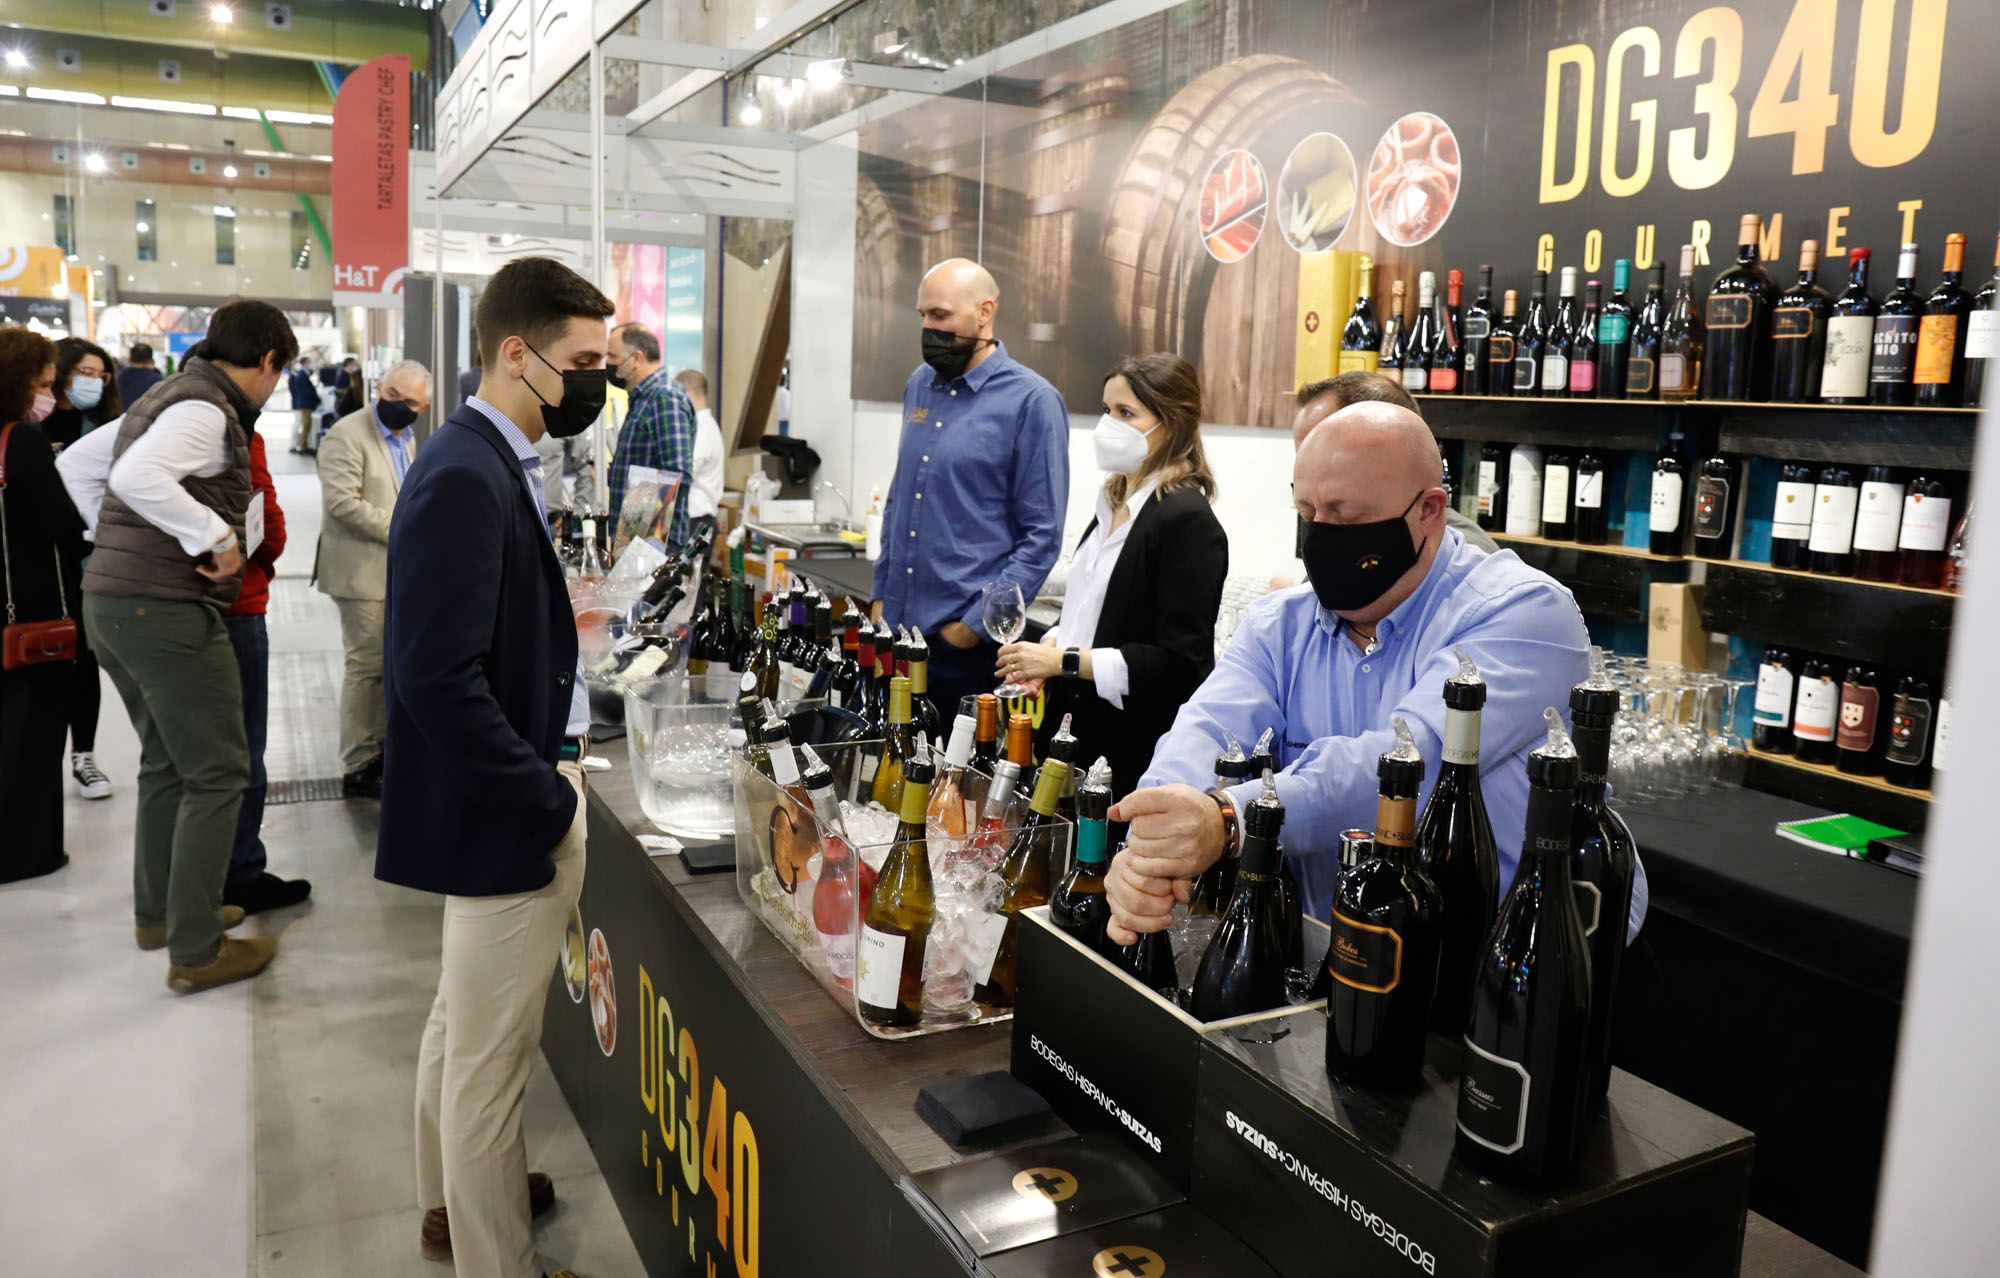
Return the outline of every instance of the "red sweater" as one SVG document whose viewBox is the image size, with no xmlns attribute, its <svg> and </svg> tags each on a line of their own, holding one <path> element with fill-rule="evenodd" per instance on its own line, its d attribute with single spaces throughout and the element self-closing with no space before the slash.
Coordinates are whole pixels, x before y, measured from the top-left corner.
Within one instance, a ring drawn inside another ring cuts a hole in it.
<svg viewBox="0 0 2000 1278">
<path fill-rule="evenodd" d="M 285 547 L 286 531 L 283 513 L 276 499 L 274 482 L 267 466 L 264 440 L 254 428 L 248 431 L 253 499 L 264 503 L 264 527 L 262 541 L 244 565 L 242 584 L 238 599 L 224 614 L 230 616 L 263 615 L 266 611 L 275 562 Z"/>
</svg>

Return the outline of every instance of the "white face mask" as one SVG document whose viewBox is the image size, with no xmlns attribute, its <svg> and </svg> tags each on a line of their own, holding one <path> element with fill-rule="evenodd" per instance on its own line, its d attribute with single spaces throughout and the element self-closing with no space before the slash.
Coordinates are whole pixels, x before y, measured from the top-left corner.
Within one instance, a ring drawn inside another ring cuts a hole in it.
<svg viewBox="0 0 2000 1278">
<path fill-rule="evenodd" d="M 1159 422 L 1144 432 L 1106 413 L 1100 417 L 1094 429 L 1093 440 L 1096 459 L 1101 470 L 1108 475 L 1129 475 L 1138 470 L 1148 456 L 1147 436 L 1159 428 Z"/>
</svg>

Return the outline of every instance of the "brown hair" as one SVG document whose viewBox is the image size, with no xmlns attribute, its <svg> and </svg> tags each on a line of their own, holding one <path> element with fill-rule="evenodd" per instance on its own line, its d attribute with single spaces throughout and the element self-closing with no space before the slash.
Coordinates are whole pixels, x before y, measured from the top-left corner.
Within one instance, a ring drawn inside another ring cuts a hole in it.
<svg viewBox="0 0 2000 1278">
<path fill-rule="evenodd" d="M 576 272 L 548 257 L 523 257 L 505 264 L 488 282 L 477 303 L 475 322 L 482 364 L 497 362 L 499 346 L 510 336 L 519 336 L 537 349 L 557 341 L 571 318 L 609 318 L 616 308 L 605 295 Z"/>
<path fill-rule="evenodd" d="M 1326 395 L 1335 396 L 1341 409 L 1360 402 L 1385 402 L 1397 405 L 1422 415 L 1416 402 L 1396 379 L 1378 372 L 1356 370 L 1309 384 L 1299 389 L 1296 396 L 1298 408 L 1302 410 L 1314 401 Z"/>
<path fill-rule="evenodd" d="M 34 399 L 33 385 L 42 371 L 55 363 L 55 344 L 41 333 L 22 327 L 0 327 L 0 424 L 18 422 L 32 406 Z"/>
<path fill-rule="evenodd" d="M 1203 397 L 1196 369 L 1185 359 L 1167 351 L 1123 358 L 1105 376 L 1105 383 L 1115 377 L 1124 379 L 1138 402 L 1157 418 L 1168 435 L 1162 445 L 1153 451 L 1134 476 L 1112 475 L 1106 482 L 1106 492 L 1114 505 L 1123 503 L 1128 490 L 1150 477 L 1157 479 L 1157 491 L 1164 493 L 1186 484 L 1194 486 L 1212 503 L 1218 487 L 1206 459 L 1199 432 Z"/>
<path fill-rule="evenodd" d="M 104 349 L 80 337 L 70 336 L 56 341 L 56 365 L 55 384 L 58 397 L 67 400 L 66 388 L 72 373 L 85 356 L 94 355 L 101 361 L 105 370 L 105 388 L 98 405 L 82 414 L 94 424 L 101 425 L 121 415 L 125 411 L 117 387 L 115 363 Z"/>
</svg>

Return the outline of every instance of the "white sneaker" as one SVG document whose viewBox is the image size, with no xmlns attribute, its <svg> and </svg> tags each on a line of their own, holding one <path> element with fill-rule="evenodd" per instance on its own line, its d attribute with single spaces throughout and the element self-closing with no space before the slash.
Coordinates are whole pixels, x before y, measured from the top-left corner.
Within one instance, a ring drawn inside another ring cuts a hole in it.
<svg viewBox="0 0 2000 1278">
<path fill-rule="evenodd" d="M 110 797 L 112 790 L 108 777 L 95 764 L 93 753 L 88 752 L 72 753 L 72 775 L 78 791 L 83 798 L 95 800 Z"/>
</svg>

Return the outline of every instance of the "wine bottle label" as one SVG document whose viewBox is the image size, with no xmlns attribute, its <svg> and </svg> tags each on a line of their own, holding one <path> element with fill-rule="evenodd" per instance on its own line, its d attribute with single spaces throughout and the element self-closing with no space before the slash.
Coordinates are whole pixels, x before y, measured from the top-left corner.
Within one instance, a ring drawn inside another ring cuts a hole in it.
<svg viewBox="0 0 2000 1278">
<path fill-rule="evenodd" d="M 1388 994 L 1399 986 L 1403 944 L 1399 934 L 1391 928 L 1363 923 L 1345 916 L 1336 907 L 1331 914 L 1331 937 L 1327 954 L 1327 967 L 1332 979 L 1347 987 L 1372 994 Z"/>
<path fill-rule="evenodd" d="M 1895 698 L 1890 719 L 1888 743 L 1885 756 L 1887 761 L 1906 766 L 1916 766 L 1922 764 L 1933 715 L 1933 707 L 1929 700 L 1902 694 Z"/>
<path fill-rule="evenodd" d="M 879 771 L 882 760 L 881 754 L 873 750 L 863 750 L 860 754 L 859 783 L 862 788 L 870 790 Z"/>
<path fill-rule="evenodd" d="M 1772 319 L 1772 336 L 1775 341 L 1792 341 L 1809 340 L 1815 331 L 1817 318 L 1810 307 L 1800 306 L 1774 308 Z"/>
<path fill-rule="evenodd" d="M 1898 543 L 1900 548 L 1919 551 L 1938 552 L 1945 548 L 1952 502 L 1949 498 L 1911 494 L 1904 499 Z"/>
<path fill-rule="evenodd" d="M 1523 1064 L 1484 1049 L 1467 1036 L 1456 1116 L 1457 1129 L 1479 1145 L 1502 1154 L 1514 1153 L 1525 1145 L 1531 1079 Z"/>
<path fill-rule="evenodd" d="M 799 783 L 799 777 L 794 752 L 788 743 L 771 750 L 772 778 L 781 788 Z"/>
<path fill-rule="evenodd" d="M 1805 540 L 1810 536 L 1815 506 L 1813 483 L 1782 481 L 1778 484 L 1773 513 L 1772 534 L 1774 539 Z"/>
<path fill-rule="evenodd" d="M 966 966 L 973 978 L 974 984 L 984 984 L 989 980 L 1008 926 L 1014 917 L 1010 913 L 994 912 L 968 925 L 965 949 Z"/>
<path fill-rule="evenodd" d="M 1862 483 L 1853 536 L 1853 549 L 1864 551 L 1892 552 L 1896 550 L 1902 505 L 1900 484 L 1870 481 Z"/>
<path fill-rule="evenodd" d="M 1586 940 L 1592 936 L 1599 926 L 1602 910 L 1602 892 L 1596 884 L 1579 879 L 1572 882 L 1573 896 Z"/>
<path fill-rule="evenodd" d="M 1851 552 L 1855 512 L 1858 502 L 1858 488 L 1841 486 L 1816 485 L 1809 549 L 1817 553 L 1844 554 Z"/>
<path fill-rule="evenodd" d="M 1445 713 L 1445 729 L 1442 747 L 1442 762 L 1477 766 L 1479 760 L 1480 736 L 1480 712 L 1448 708 Z"/>
<path fill-rule="evenodd" d="M 1687 362 L 1684 355 L 1676 353 L 1662 353 L 1659 362 L 1659 378 L 1662 394 L 1688 393 L 1691 389 L 1687 374 Z"/>
<path fill-rule="evenodd" d="M 1361 350 L 1357 351 L 1342 350 L 1338 355 L 1338 372 L 1343 373 L 1360 371 L 1373 372 L 1379 368 L 1379 353 L 1372 351 Z"/>
<path fill-rule="evenodd" d="M 1485 363 L 1489 371 L 1488 376 L 1496 379 L 1494 370 L 1509 369 L 1516 363 L 1516 341 L 1514 335 L 1504 330 L 1495 330 L 1488 340 Z"/>
<path fill-rule="evenodd" d="M 1842 685 L 1838 724 L 1835 738 L 1837 748 L 1847 751 L 1866 752 L 1872 749 L 1875 741 L 1879 711 L 1879 691 L 1874 688 L 1850 683 Z"/>
<path fill-rule="evenodd" d="M 1749 295 L 1737 293 L 1733 294 L 1712 294 L 1706 299 L 1705 314 L 1706 327 L 1710 330 L 1747 328 L 1751 325 L 1754 315 L 1754 301 Z"/>
<path fill-rule="evenodd" d="M 1494 510 L 1499 492 L 1498 461 L 1482 459 L 1479 463 L 1476 493 L 1478 514 L 1491 515 Z"/>
<path fill-rule="evenodd" d="M 875 1008 L 898 1008 L 902 966 L 909 937 L 881 931 L 863 924 L 857 948 L 856 994 L 860 1002 Z"/>
<path fill-rule="evenodd" d="M 1465 316 L 1463 323 L 1463 337 L 1467 342 L 1487 338 L 1491 331 L 1491 319 L 1475 312 Z"/>
<path fill-rule="evenodd" d="M 1804 740 L 1822 743 L 1834 740 L 1834 728 L 1840 705 L 1840 687 L 1830 679 L 1805 677 L 1799 680 L 1793 727 L 1794 734 Z"/>
<path fill-rule="evenodd" d="M 1387 846 L 1410 847 L 1414 845 L 1416 821 L 1416 800 L 1414 796 L 1404 797 L 1379 796 L 1378 801 L 1377 828 L 1375 834 L 1376 843 Z"/>
<path fill-rule="evenodd" d="M 1698 539 L 1716 540 L 1725 535 L 1729 505 L 1730 481 L 1724 477 L 1703 475 L 1697 477 L 1695 499 L 1693 532 Z"/>
<path fill-rule="evenodd" d="M 1406 363 L 1401 370 L 1401 382 L 1405 391 L 1420 392 L 1427 390 L 1428 368 Z"/>
<path fill-rule="evenodd" d="M 1919 326 L 1912 381 L 1920 385 L 1945 385 L 1950 383 L 1957 348 L 1958 332 L 1958 317 L 1950 314 L 1922 316 Z"/>
<path fill-rule="evenodd" d="M 624 672 L 624 677 L 629 681 L 635 681 L 655 676 L 668 661 L 668 653 L 664 648 L 649 645 L 636 656 Z"/>
<path fill-rule="evenodd" d="M 1653 475 L 1651 487 L 1649 525 L 1650 531 L 1660 533 L 1673 533 L 1680 529 L 1684 478 L 1681 474 L 1655 471 Z"/>
<path fill-rule="evenodd" d="M 1868 316 L 1835 316 L 1830 319 L 1821 382 L 1822 397 L 1851 399 L 1866 397 L 1875 319 Z"/>
<path fill-rule="evenodd" d="M 1536 536 L 1540 534 L 1543 497 L 1543 477 L 1541 469 L 1528 457 L 1517 451 L 1513 456 L 1509 479 L 1508 506 L 1505 532 L 1517 536 Z"/>
<path fill-rule="evenodd" d="M 855 939 L 852 933 L 843 931 L 835 933 L 820 931 L 818 935 L 831 973 L 841 981 L 851 981 L 854 975 L 856 954 Z"/>
<path fill-rule="evenodd" d="M 1638 396 L 1649 396 L 1654 392 L 1656 365 L 1652 359 L 1635 355 L 1629 363 L 1627 373 L 1627 395 Z"/>
<path fill-rule="evenodd" d="M 1764 727 L 1787 728 L 1791 722 L 1795 680 L 1794 674 L 1789 668 L 1766 663 L 1759 666 L 1754 703 L 1754 722 Z"/>
<path fill-rule="evenodd" d="M 1078 864 L 1103 864 L 1107 859 L 1108 824 L 1103 820 L 1080 819 L 1076 827 L 1076 851 Z"/>
<path fill-rule="evenodd" d="M 2000 356 L 2000 310 L 1989 310 L 1974 312 L 1968 319 L 1965 354 L 1967 359 L 1990 359 Z"/>
<path fill-rule="evenodd" d="M 1597 337 L 1600 344 L 1607 345 L 1620 345 L 1628 340 L 1630 333 L 1630 317 L 1624 314 L 1613 312 L 1606 312 L 1599 317 Z"/>
<path fill-rule="evenodd" d="M 1432 368 L 1430 372 L 1430 389 L 1437 393 L 1452 393 L 1457 390 L 1459 382 L 1459 371 L 1454 368 Z"/>
<path fill-rule="evenodd" d="M 1569 361 L 1566 356 L 1556 353 L 1549 353 L 1544 355 L 1542 362 L 1541 382 L 1542 388 L 1553 389 L 1566 388 L 1568 384 Z"/>
<path fill-rule="evenodd" d="M 1935 735 L 1931 747 L 1933 772 L 1943 772 L 1945 768 L 1951 715 L 1951 702 L 1947 699 L 1939 699 L 1935 712 Z"/>
<path fill-rule="evenodd" d="M 1541 519 L 1544 523 L 1567 524 L 1570 520 L 1571 484 L 1571 469 L 1558 463 L 1546 466 L 1543 474 Z"/>
<path fill-rule="evenodd" d="M 1594 361 L 1588 360 L 1569 361 L 1568 378 L 1568 388 L 1571 393 L 1593 394 L 1596 389 L 1596 369 Z"/>
<path fill-rule="evenodd" d="M 1603 507 L 1604 485 L 1604 473 L 1600 470 L 1578 472 L 1575 477 L 1575 508 L 1580 509 L 1599 509 Z"/>
<path fill-rule="evenodd" d="M 1870 379 L 1874 384 L 1901 384 L 1911 381 L 1915 358 L 1919 318 L 1912 315 L 1883 315 L 1875 317 Z"/>
<path fill-rule="evenodd" d="M 1516 392 L 1534 391 L 1538 389 L 1537 376 L 1541 362 L 1530 354 L 1520 353 L 1514 358 L 1513 387 Z"/>
</svg>

